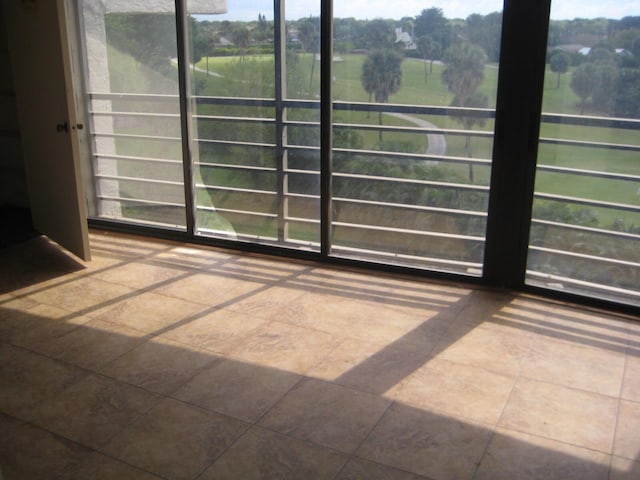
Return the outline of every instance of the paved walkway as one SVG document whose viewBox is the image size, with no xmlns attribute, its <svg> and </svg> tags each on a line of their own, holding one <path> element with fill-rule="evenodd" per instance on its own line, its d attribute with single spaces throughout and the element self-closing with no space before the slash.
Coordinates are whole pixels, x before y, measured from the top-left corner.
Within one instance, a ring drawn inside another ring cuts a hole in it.
<svg viewBox="0 0 640 480">
<path fill-rule="evenodd" d="M 430 155 L 445 156 L 447 147 L 445 136 L 441 134 L 427 133 L 428 141 L 428 147 L 426 153 Z M 434 129 L 439 128 L 437 125 L 422 119 L 410 115 L 394 112 L 385 112 L 385 114 L 413 123 L 422 128 L 427 128 Z"/>
</svg>

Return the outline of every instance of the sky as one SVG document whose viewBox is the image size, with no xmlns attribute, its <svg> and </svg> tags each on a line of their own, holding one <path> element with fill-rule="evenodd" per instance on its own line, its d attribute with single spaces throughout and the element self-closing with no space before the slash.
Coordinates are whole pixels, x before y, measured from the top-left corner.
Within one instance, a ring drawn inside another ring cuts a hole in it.
<svg viewBox="0 0 640 480">
<path fill-rule="evenodd" d="M 334 16 L 339 18 L 352 17 L 364 19 L 383 18 L 400 18 L 404 16 L 416 17 L 424 9 L 432 7 L 441 8 L 446 18 L 465 18 L 472 13 L 486 14 L 503 9 L 503 0 L 403 0 L 397 4 L 388 0 L 334 0 Z M 602 17 L 618 19 L 627 16 L 640 16 L 640 0 L 553 0 L 552 5 L 551 19 L 591 18 Z M 265 15 L 267 19 L 273 19 L 273 0 L 227 0 L 228 13 L 214 16 L 211 20 L 256 20 L 259 14 Z M 311 15 L 319 15 L 320 0 L 286 0 L 286 18 L 295 19 Z"/>
</svg>

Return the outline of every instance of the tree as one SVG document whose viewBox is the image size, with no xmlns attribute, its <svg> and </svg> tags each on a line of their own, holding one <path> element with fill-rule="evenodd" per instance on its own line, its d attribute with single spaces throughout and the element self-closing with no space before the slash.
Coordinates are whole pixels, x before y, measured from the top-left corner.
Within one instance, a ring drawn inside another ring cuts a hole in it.
<svg viewBox="0 0 640 480">
<path fill-rule="evenodd" d="M 395 42 L 396 38 L 392 22 L 382 19 L 376 19 L 366 22 L 364 34 L 366 41 L 367 48 L 371 50 L 388 49 L 393 49 L 395 46 Z"/>
<path fill-rule="evenodd" d="M 436 49 L 435 43 L 431 37 L 427 35 L 423 35 L 417 39 L 416 43 L 417 49 L 423 59 L 424 63 L 424 71 L 425 85 L 427 82 L 427 65 L 426 62 L 429 57 L 433 62 L 433 55 Z"/>
<path fill-rule="evenodd" d="M 377 103 L 386 103 L 390 95 L 398 91 L 401 85 L 402 76 L 401 65 L 404 57 L 397 51 L 389 49 L 378 49 L 370 52 L 364 62 L 362 67 L 361 80 L 364 90 L 368 93 L 371 100 L 372 95 Z M 382 113 L 379 111 L 379 125 L 382 125 Z M 380 129 L 379 136 L 381 142 L 382 140 L 382 133 Z"/>
<path fill-rule="evenodd" d="M 416 17 L 414 30 L 415 36 L 419 37 L 425 35 L 431 36 L 434 41 L 438 42 L 443 50 L 446 50 L 449 46 L 451 42 L 451 27 L 447 19 L 445 18 L 441 9 L 436 7 L 422 10 L 422 12 Z"/>
<path fill-rule="evenodd" d="M 311 70 L 309 84 L 309 89 L 312 88 L 314 69 L 316 60 L 315 59 L 316 54 L 319 50 L 320 29 L 319 24 L 320 20 L 319 17 L 308 17 L 301 20 L 298 24 L 299 39 L 303 46 L 304 51 L 312 54 L 311 63 Z"/>
<path fill-rule="evenodd" d="M 552 54 L 549 61 L 550 67 L 552 72 L 557 73 L 557 88 L 561 87 L 560 86 L 560 75 L 567 72 L 571 62 L 570 56 L 566 53 L 559 50 Z"/>
<path fill-rule="evenodd" d="M 589 62 L 581 65 L 573 71 L 571 82 L 571 87 L 574 92 L 580 99 L 580 115 L 584 114 L 587 99 L 593 94 L 597 84 L 597 69 L 594 63 Z"/>
<path fill-rule="evenodd" d="M 251 41 L 251 33 L 247 27 L 243 25 L 239 24 L 235 25 L 231 32 L 231 38 L 234 45 L 240 49 L 241 55 L 241 60 L 243 60 L 246 53 L 246 50 L 249 45 Z"/>
<path fill-rule="evenodd" d="M 476 91 L 484 79 L 484 68 L 486 61 L 486 55 L 483 49 L 467 42 L 455 44 L 445 52 L 444 60 L 446 65 L 442 73 L 442 79 L 447 88 L 454 96 L 451 106 L 466 108 L 487 108 L 489 99 L 484 95 Z M 461 122 L 465 130 L 471 130 L 475 124 L 483 125 L 485 120 L 463 112 L 453 115 L 455 119 Z M 471 142 L 471 137 L 468 133 L 465 142 L 465 147 L 468 156 L 472 157 Z M 473 170 L 473 165 L 469 163 L 469 179 L 472 184 L 474 179 Z"/>
<path fill-rule="evenodd" d="M 483 127 L 486 122 L 486 118 L 478 116 L 470 115 L 464 112 L 451 114 L 452 116 L 462 124 L 467 133 L 465 136 L 465 151 L 470 159 L 472 156 L 471 138 L 470 131 L 476 126 Z M 488 97 L 484 94 L 475 90 L 468 97 L 455 96 L 450 105 L 454 107 L 461 107 L 466 109 L 473 108 L 488 108 Z M 469 178 L 470 184 L 474 182 L 473 164 L 469 163 Z"/>
<path fill-rule="evenodd" d="M 619 72 L 617 84 L 617 90 L 614 99 L 614 105 L 613 110 L 615 115 L 619 117 L 632 118 L 636 118 L 640 119 L 640 69 L 623 68 Z"/>
<path fill-rule="evenodd" d="M 478 88 L 484 79 L 484 68 L 486 61 L 486 55 L 481 47 L 466 42 L 462 42 L 454 45 L 445 52 L 444 59 L 445 67 L 442 73 L 442 79 L 448 90 L 456 96 L 463 98 L 470 97 L 473 92 Z"/>
</svg>

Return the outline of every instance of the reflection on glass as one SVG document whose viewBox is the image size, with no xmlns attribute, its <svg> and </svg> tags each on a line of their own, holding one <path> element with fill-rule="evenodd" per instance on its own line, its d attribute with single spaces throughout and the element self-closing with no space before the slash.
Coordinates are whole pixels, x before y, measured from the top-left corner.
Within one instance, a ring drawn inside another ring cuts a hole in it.
<svg viewBox="0 0 640 480">
<path fill-rule="evenodd" d="M 333 253 L 337 255 L 477 275 L 481 275 L 493 138 L 493 111 L 495 107 L 502 14 L 502 1 L 477 12 L 475 3 L 448 5 L 448 10 L 433 7 L 417 12 L 399 10 L 397 4 L 374 5 L 376 12 L 354 12 L 348 1 L 335 5 L 333 73 L 334 125 L 332 224 Z M 453 107 L 446 116 L 435 107 Z"/>
<path fill-rule="evenodd" d="M 94 150 L 94 169 L 98 212 L 93 212 L 96 216 L 185 228 L 184 200 L 178 93 L 177 55 L 174 1 L 140 2 L 123 2 L 88 0 L 80 3 L 86 59 L 87 83 L 90 98 L 91 128 Z"/>
<path fill-rule="evenodd" d="M 554 289 L 612 299 L 626 303 L 640 305 L 640 134 L 640 17 L 621 2 L 613 9 L 589 1 L 580 12 L 580 18 L 576 18 L 575 3 L 565 0 L 553 1 L 549 33 L 543 111 L 548 112 L 542 123 L 528 261 L 527 283 Z M 591 18 L 585 17 L 585 12 L 591 12 Z"/>
</svg>

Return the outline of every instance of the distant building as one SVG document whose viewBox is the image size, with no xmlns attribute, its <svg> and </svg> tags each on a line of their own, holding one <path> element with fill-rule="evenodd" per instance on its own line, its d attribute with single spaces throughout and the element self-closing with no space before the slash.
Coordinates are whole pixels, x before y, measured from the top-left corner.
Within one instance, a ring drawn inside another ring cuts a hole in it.
<svg viewBox="0 0 640 480">
<path fill-rule="evenodd" d="M 402 43 L 405 50 L 415 50 L 417 47 L 411 36 L 408 32 L 404 32 L 401 28 L 395 28 L 396 39 L 396 43 Z"/>
</svg>

